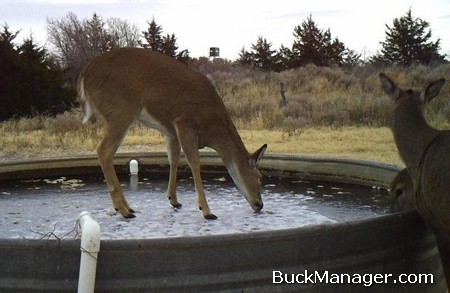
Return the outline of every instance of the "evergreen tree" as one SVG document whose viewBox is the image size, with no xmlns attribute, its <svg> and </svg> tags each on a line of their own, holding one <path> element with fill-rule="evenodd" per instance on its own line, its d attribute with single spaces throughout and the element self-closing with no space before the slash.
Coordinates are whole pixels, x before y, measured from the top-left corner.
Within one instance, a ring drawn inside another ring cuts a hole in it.
<svg viewBox="0 0 450 293">
<path fill-rule="evenodd" d="M 267 40 L 261 36 L 260 36 L 255 44 L 252 44 L 250 53 L 243 48 L 239 55 L 238 61 L 242 64 L 247 64 L 264 69 L 277 71 L 280 67 L 280 61 L 278 53 L 274 50 L 271 49 L 272 43 L 267 42 Z"/>
<path fill-rule="evenodd" d="M 46 49 L 37 45 L 31 36 L 23 41 L 23 43 L 18 49 L 21 58 L 25 65 L 22 74 L 25 78 L 24 87 L 22 91 L 22 100 L 26 108 L 27 115 L 43 114 L 52 115 L 68 110 L 74 101 L 75 93 L 73 89 L 64 86 L 65 82 L 64 73 L 57 65 L 51 61 Z"/>
<path fill-rule="evenodd" d="M 279 50 L 279 58 L 280 68 L 283 69 L 288 69 L 298 67 L 297 64 L 296 59 L 291 49 L 288 48 L 283 45 L 282 44 Z"/>
<path fill-rule="evenodd" d="M 32 37 L 25 39 L 22 45 L 18 48 L 21 55 L 27 63 L 32 64 L 38 64 L 47 65 L 46 57 L 47 55 L 46 50 L 42 47 L 38 47 L 35 43 Z"/>
<path fill-rule="evenodd" d="M 419 18 L 414 18 L 410 8 L 405 15 L 399 18 L 395 18 L 391 27 L 386 24 L 386 37 L 385 41 L 381 42 L 382 48 L 381 53 L 371 60 L 377 62 L 395 63 L 405 65 L 410 65 L 416 63 L 427 65 L 434 61 L 435 62 L 442 62 L 445 60 L 445 56 L 439 54 L 440 45 L 440 41 L 439 37 L 434 43 L 430 40 L 432 36 L 431 30 L 428 22 Z"/>
<path fill-rule="evenodd" d="M 162 36 L 163 30 L 162 26 L 157 24 L 153 18 L 151 22 L 147 22 L 149 26 L 146 31 L 142 31 L 142 35 L 146 41 L 140 44 L 145 48 L 165 54 L 171 57 L 184 62 L 188 61 L 190 59 L 188 50 L 183 50 L 180 52 L 178 52 L 177 39 L 174 34 L 167 34 L 166 36 Z"/>
<path fill-rule="evenodd" d="M 9 27 L 7 24 L 3 24 L 5 25 L 2 25 L 3 30 L 0 34 L 0 44 L 1 48 L 8 50 L 14 50 L 15 47 L 14 40 L 20 32 L 20 31 L 13 32 L 9 31 Z"/>
<path fill-rule="evenodd" d="M 246 65 L 251 65 L 253 64 L 252 55 L 251 53 L 245 50 L 245 47 L 243 47 L 239 53 L 239 57 L 237 61 L 241 64 Z"/>
<path fill-rule="evenodd" d="M 328 64 L 327 47 L 330 46 L 331 38 L 330 30 L 324 31 L 320 30 L 310 15 L 307 20 L 303 22 L 301 26 L 295 26 L 293 34 L 295 38 L 292 48 L 292 55 L 296 56 L 294 64 L 298 66 L 295 67 L 303 66 L 309 63 L 312 63 L 318 66 L 327 66 Z"/>
<path fill-rule="evenodd" d="M 164 37 L 163 37 L 161 45 L 161 52 L 172 57 L 173 58 L 177 58 L 177 55 L 178 47 L 176 44 L 176 38 L 174 34 L 170 35 L 168 34 Z"/>
<path fill-rule="evenodd" d="M 343 66 L 351 68 L 358 65 L 360 65 L 364 62 L 361 59 L 361 54 L 360 54 L 353 50 L 346 48 L 343 55 Z"/>
<path fill-rule="evenodd" d="M 0 104 L 2 105 L 0 108 L 0 120 L 4 120 L 10 118 L 18 111 L 17 107 L 19 106 L 17 102 L 20 96 L 19 91 L 21 77 L 20 72 L 21 65 L 19 56 L 14 41 L 20 31 L 11 32 L 7 24 L 2 25 L 3 30 L 0 34 L 0 88 Z"/>
<path fill-rule="evenodd" d="M 333 64 L 340 66 L 344 65 L 346 61 L 345 56 L 350 56 L 357 57 L 356 53 L 346 48 L 345 45 L 336 38 L 331 37 L 330 29 L 324 30 L 320 29 L 310 16 L 302 24 L 294 28 L 294 34 L 295 39 L 290 52 L 284 47 L 284 55 L 290 57 L 289 64 L 292 67 L 297 67 L 312 63 L 318 66 L 329 66 Z"/>
<path fill-rule="evenodd" d="M 0 120 L 4 120 L 16 117 L 23 117 L 41 114 L 56 114 L 70 108 L 76 94 L 64 86 L 63 72 L 53 63 L 49 61 L 48 55 L 45 49 L 37 45 L 32 38 L 25 39 L 22 45 L 18 46 L 13 42 L 18 33 L 11 33 L 5 24 L 0 35 L 0 73 L 0 103 L 3 105 L 0 108 Z"/>
<path fill-rule="evenodd" d="M 147 30 L 142 32 L 143 36 L 147 43 L 142 43 L 142 46 L 147 49 L 152 49 L 150 50 L 161 52 L 162 50 L 162 34 L 163 30 L 161 25 L 157 25 L 154 18 L 153 18 L 151 22 L 147 22 L 149 26 Z"/>
</svg>

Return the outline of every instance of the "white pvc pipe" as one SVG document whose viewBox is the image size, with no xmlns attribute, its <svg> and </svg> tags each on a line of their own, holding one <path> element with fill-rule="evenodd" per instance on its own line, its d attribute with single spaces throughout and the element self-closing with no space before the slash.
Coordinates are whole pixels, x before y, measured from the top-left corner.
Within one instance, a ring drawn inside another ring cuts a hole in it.
<svg viewBox="0 0 450 293">
<path fill-rule="evenodd" d="M 94 292 L 95 284 L 96 270 L 98 253 L 100 249 L 100 226 L 90 213 L 84 211 L 79 214 L 78 223 L 79 233 L 81 233 L 81 255 L 79 276 L 78 289 L 78 293 L 89 293 Z"/>
<path fill-rule="evenodd" d="M 131 160 L 129 164 L 130 172 L 133 176 L 134 175 L 138 174 L 138 161 L 134 159 L 132 160 Z"/>
<path fill-rule="evenodd" d="M 139 178 L 137 174 L 131 174 L 130 177 L 130 187 L 132 191 L 137 191 L 138 189 L 139 182 Z"/>
<path fill-rule="evenodd" d="M 131 190 L 136 191 L 138 187 L 138 180 L 139 182 L 138 175 L 138 161 L 134 159 L 133 159 L 129 162 L 130 176 L 130 184 Z"/>
</svg>

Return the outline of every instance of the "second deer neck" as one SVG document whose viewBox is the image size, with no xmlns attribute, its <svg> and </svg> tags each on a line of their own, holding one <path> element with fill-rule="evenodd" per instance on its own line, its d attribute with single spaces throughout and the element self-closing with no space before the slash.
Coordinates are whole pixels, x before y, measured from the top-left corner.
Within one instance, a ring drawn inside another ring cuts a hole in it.
<svg viewBox="0 0 450 293">
<path fill-rule="evenodd" d="M 424 120 L 422 108 L 412 101 L 399 101 L 393 113 L 392 128 L 394 139 L 401 157 L 406 165 L 408 169 L 412 168 L 417 169 L 423 154 L 430 143 L 436 136 L 438 134 L 438 130 L 434 129 Z"/>
</svg>

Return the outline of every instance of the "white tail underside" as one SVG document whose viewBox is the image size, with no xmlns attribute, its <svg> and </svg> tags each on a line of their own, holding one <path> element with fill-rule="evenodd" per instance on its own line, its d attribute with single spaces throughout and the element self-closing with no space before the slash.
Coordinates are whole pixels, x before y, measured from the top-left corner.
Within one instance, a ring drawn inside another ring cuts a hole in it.
<svg viewBox="0 0 450 293">
<path fill-rule="evenodd" d="M 90 103 L 87 95 L 84 88 L 84 79 L 81 80 L 80 89 L 80 99 L 84 104 L 84 115 L 82 121 L 83 124 L 87 122 L 91 117 L 93 113 L 91 104 Z"/>
</svg>

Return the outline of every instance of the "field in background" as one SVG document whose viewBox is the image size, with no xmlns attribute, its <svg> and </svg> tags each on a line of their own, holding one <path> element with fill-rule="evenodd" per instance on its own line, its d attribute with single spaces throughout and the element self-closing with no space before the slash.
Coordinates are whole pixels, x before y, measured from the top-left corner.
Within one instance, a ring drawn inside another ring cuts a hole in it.
<svg viewBox="0 0 450 293">
<path fill-rule="evenodd" d="M 326 126 L 320 126 L 287 131 L 282 129 L 255 130 L 249 129 L 243 129 L 239 130 L 243 140 L 250 152 L 254 151 L 264 143 L 269 143 L 268 153 L 288 153 L 308 155 L 322 155 L 336 157 L 355 158 L 371 160 L 400 165 L 396 149 L 389 129 L 385 127 L 343 127 L 337 128 Z M 44 157 L 94 153 L 97 145 L 101 138 L 102 130 L 97 123 L 81 124 L 81 115 L 77 113 L 66 113 L 55 118 L 35 118 L 4 122 L 0 124 L 0 160 L 23 158 Z M 118 152 L 149 151 L 166 151 L 164 138 L 156 131 L 134 123 Z"/>
<path fill-rule="evenodd" d="M 378 75 L 380 71 L 385 72 L 402 86 L 423 89 L 427 83 L 437 78 L 450 76 L 450 65 L 443 65 L 433 68 L 422 66 L 379 69 L 367 66 L 346 71 L 341 68 L 323 68 L 310 65 L 302 68 L 277 73 L 261 71 L 219 61 L 214 63 L 198 61 L 190 66 L 205 74 L 212 80 L 236 124 L 249 152 L 254 150 L 264 143 L 269 143 L 269 152 L 276 152 L 366 159 L 401 165 L 388 125 L 390 109 L 393 103 L 381 91 Z M 13 120 L 0 123 L 0 159 L 94 153 L 97 145 L 101 138 L 101 129 L 97 123 L 81 124 L 81 113 L 75 110 L 53 117 L 39 117 Z M 155 131 L 136 124 L 131 129 L 119 151 L 165 151 L 164 138 Z M 448 128 L 450 115 L 449 85 L 446 84 L 440 96 L 426 107 L 426 118 L 434 126 L 441 129 Z M 280 83 L 284 84 L 287 106 L 282 102 L 280 91 Z"/>
<path fill-rule="evenodd" d="M 427 83 L 438 78 L 450 76 L 450 65 L 443 65 L 432 68 L 424 66 L 378 68 L 368 65 L 349 70 L 341 68 L 319 67 L 312 65 L 276 73 L 256 70 L 236 65 L 224 64 L 199 63 L 192 65 L 195 69 L 207 75 L 214 83 L 236 123 L 239 129 L 282 129 L 289 131 L 311 126 L 328 126 L 336 128 L 346 126 L 369 126 L 373 127 L 388 126 L 391 101 L 382 91 L 378 76 L 379 72 L 385 72 L 403 87 L 411 87 L 423 90 Z M 426 115 L 430 123 L 438 127 L 445 127 L 448 123 L 450 116 L 450 100 L 448 96 L 450 86 L 446 84 L 440 97 L 432 102 L 430 106 L 426 108 Z M 285 85 L 287 106 L 281 108 L 280 82 Z"/>
</svg>

